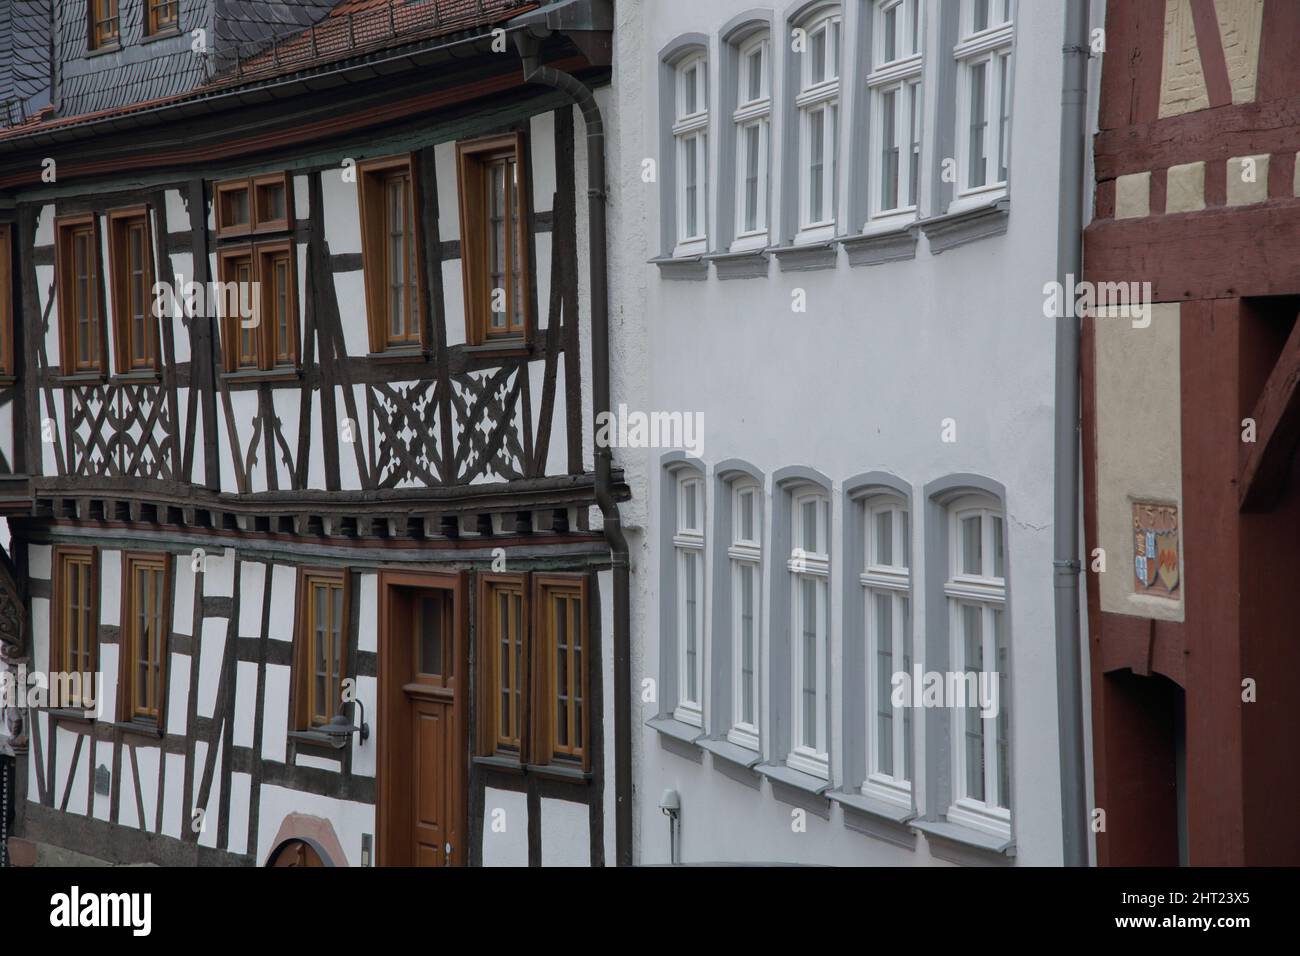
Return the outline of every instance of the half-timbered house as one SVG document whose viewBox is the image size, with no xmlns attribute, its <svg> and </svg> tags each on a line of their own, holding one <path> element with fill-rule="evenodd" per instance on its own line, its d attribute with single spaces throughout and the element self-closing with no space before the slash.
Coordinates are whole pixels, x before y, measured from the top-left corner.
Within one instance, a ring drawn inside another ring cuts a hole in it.
<svg viewBox="0 0 1300 956">
<path fill-rule="evenodd" d="M 618 555 L 617 506 L 627 487 L 593 440 L 592 410 L 607 401 L 600 109 L 592 95 L 609 77 L 610 11 L 603 2 L 349 0 L 300 4 L 139 0 L 27 1 L 8 14 L 49 39 L 43 99 L 20 91 L 0 122 L 0 503 L 8 522 L 0 621 L 8 672 L 93 674 L 76 692 L 7 708 L 10 746 L 18 753 L 17 837 L 111 861 L 297 865 L 602 864 L 630 858 L 630 787 L 615 774 L 614 687 L 626 570 Z"/>
</svg>

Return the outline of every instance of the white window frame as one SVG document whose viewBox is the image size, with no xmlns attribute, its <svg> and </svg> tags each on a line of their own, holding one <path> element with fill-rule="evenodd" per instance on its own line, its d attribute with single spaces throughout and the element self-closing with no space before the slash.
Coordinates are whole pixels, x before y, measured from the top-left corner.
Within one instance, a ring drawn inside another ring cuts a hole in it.
<svg viewBox="0 0 1300 956">
<path fill-rule="evenodd" d="M 989 203 L 1006 193 L 1009 175 L 1013 63 L 1011 59 L 1014 35 L 1014 0 L 963 0 L 960 15 L 960 37 L 952 52 L 958 64 L 957 89 L 957 198 L 949 207 L 950 212 Z M 983 184 L 973 184 L 971 174 L 972 77 L 974 69 L 984 67 L 985 172 Z M 975 31 L 975 4 L 979 2 L 988 2 L 990 23 L 983 30 Z M 1000 23 L 992 22 L 1004 10 L 1008 11 L 1008 19 Z M 1005 91 L 1000 68 L 1004 57 L 1006 62 Z M 1006 161 L 1006 174 L 1002 173 L 1004 157 Z"/>
<path fill-rule="evenodd" d="M 871 103 L 871 122 L 869 174 L 869 219 L 862 229 L 864 233 L 893 229 L 916 218 L 920 196 L 921 164 L 919 156 L 923 126 L 924 4 L 919 0 L 876 0 L 873 4 L 873 37 L 872 66 L 866 77 Z M 893 138 L 898 154 L 898 170 L 895 203 L 886 207 L 883 198 L 885 173 L 883 151 L 886 130 L 884 103 L 889 94 L 894 94 Z M 887 18 L 891 11 L 895 14 L 893 28 L 894 56 L 887 59 Z M 911 16 L 914 11 L 917 18 L 917 33 L 914 49 L 910 37 Z M 911 159 L 915 150 L 917 154 L 916 174 L 913 178 Z M 913 185 L 917 200 L 910 201 Z"/>
<path fill-rule="evenodd" d="M 998 744 L 999 725 L 1007 738 L 1008 760 L 1010 707 L 1008 674 L 998 663 L 997 622 L 1000 613 L 1004 638 L 1007 632 L 1006 587 L 1007 535 L 1004 515 L 998 504 L 980 496 L 968 496 L 951 504 L 948 515 L 948 578 L 944 585 L 947 599 L 951 670 L 965 673 L 964 608 L 975 608 L 981 619 L 981 658 L 986 671 L 990 660 L 996 664 L 999 682 L 999 711 L 996 717 L 980 717 L 984 767 L 983 798 L 969 795 L 966 783 L 966 740 L 969 709 L 953 706 L 951 748 L 953 758 L 952 803 L 947 812 L 948 820 L 1009 840 L 1011 819 L 1010 794 L 999 793 L 1003 759 Z M 980 567 L 978 574 L 962 570 L 963 519 L 981 518 Z M 999 546 L 1002 556 L 1001 575 L 997 575 L 996 560 Z M 1009 640 L 1004 640 L 1003 649 L 1009 658 Z M 1011 789 L 1010 772 L 1005 776 Z"/>
<path fill-rule="evenodd" d="M 806 34 L 805 48 L 800 55 L 799 88 L 795 99 L 798 127 L 798 191 L 799 228 L 794 239 L 798 243 L 822 242 L 833 238 L 836 232 L 840 90 L 844 39 L 843 21 L 840 7 L 836 4 L 820 8 L 798 25 Z M 821 148 L 822 162 L 822 209 L 811 209 L 812 171 L 812 138 L 813 116 L 822 114 Z M 826 36 L 825 77 L 814 79 L 812 48 L 816 37 L 824 31 Z"/>
<path fill-rule="evenodd" d="M 762 539 L 763 494 L 760 484 L 749 480 L 739 480 L 731 485 L 732 509 L 732 541 L 728 549 L 732 589 L 731 593 L 732 673 L 732 716 L 727 738 L 731 743 L 756 752 L 760 750 L 761 703 Z M 743 621 L 744 617 L 742 578 L 743 573 L 751 573 L 753 582 L 750 607 L 752 647 L 751 651 L 752 671 L 749 681 L 753 707 L 750 721 L 745 719 L 743 703 L 745 690 Z M 746 497 L 751 509 L 751 536 L 743 535 L 743 510 Z"/>
<path fill-rule="evenodd" d="M 830 499 L 822 489 L 796 491 L 792 496 L 791 531 L 791 552 L 787 566 L 790 573 L 791 651 L 791 744 L 786 763 L 794 769 L 829 781 L 827 663 L 829 651 L 829 559 Z M 814 661 L 815 673 L 811 685 L 814 689 L 815 725 L 812 729 L 813 745 L 805 744 L 803 701 L 804 672 L 802 647 L 803 591 L 805 582 L 813 582 L 816 605 L 813 614 L 816 629 Z M 816 503 L 814 551 L 803 548 L 804 537 L 803 505 L 809 502 Z"/>
<path fill-rule="evenodd" d="M 676 182 L 676 227 L 677 241 L 674 251 L 674 257 L 697 255 L 707 251 L 708 233 L 708 171 L 709 163 L 708 148 L 709 102 L 708 61 L 705 53 L 701 51 L 686 55 L 674 67 L 675 121 L 672 128 Z M 687 153 L 689 143 L 694 143 L 695 153 L 694 170 L 696 178 L 696 189 L 694 198 L 696 229 L 690 233 L 687 228 L 690 199 L 687 193 Z M 695 102 L 687 103 L 687 75 L 694 72 L 696 81 Z"/>
<path fill-rule="evenodd" d="M 880 675 L 879 636 L 875 608 L 876 601 L 882 599 L 891 601 L 891 660 L 893 672 L 907 671 L 911 656 L 911 522 L 906 502 L 900 496 L 880 495 L 867 500 L 863 509 L 865 552 L 864 571 L 860 574 L 866 623 L 867 691 L 866 737 L 867 774 L 861 788 L 862 795 L 911 809 L 912 803 L 912 784 L 906 772 L 911 725 L 910 705 L 891 707 L 891 769 L 882 769 L 879 748 L 879 716 L 882 675 L 892 691 L 892 674 Z M 882 555 L 876 528 L 880 514 L 891 515 L 891 554 Z"/>
<path fill-rule="evenodd" d="M 691 471 L 677 474 L 677 503 L 676 532 L 673 537 L 677 586 L 675 606 L 677 632 L 677 702 L 673 715 L 676 720 L 702 728 L 703 718 L 703 691 L 705 667 L 705 640 L 704 636 L 705 608 L 705 486 L 703 477 Z M 695 681 L 691 687 L 688 642 L 689 627 L 693 622 L 695 637 Z M 695 603 L 693 614 L 687 603 L 687 587 L 693 565 Z M 688 514 L 687 501 L 693 494 L 696 507 L 695 521 L 691 521 Z"/>
<path fill-rule="evenodd" d="M 771 92 L 771 41 L 765 30 L 744 41 L 737 49 L 737 104 L 732 117 L 734 125 L 736 182 L 734 235 L 731 251 L 741 251 L 765 247 L 770 244 L 769 208 L 770 200 L 770 174 L 769 169 L 772 101 Z M 747 228 L 746 218 L 747 150 L 747 130 L 756 127 L 758 134 L 756 221 L 753 229 Z M 760 57 L 761 88 L 757 98 L 748 98 L 748 61 L 756 52 Z"/>
</svg>

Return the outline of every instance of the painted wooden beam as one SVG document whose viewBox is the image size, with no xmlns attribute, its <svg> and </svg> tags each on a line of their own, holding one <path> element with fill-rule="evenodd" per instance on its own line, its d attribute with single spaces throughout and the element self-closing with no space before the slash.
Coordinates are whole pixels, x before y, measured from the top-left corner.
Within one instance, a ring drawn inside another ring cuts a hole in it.
<svg viewBox="0 0 1300 956">
<path fill-rule="evenodd" d="M 1269 511 L 1275 506 L 1286 486 L 1290 465 L 1300 439 L 1300 321 L 1296 321 L 1277 361 L 1252 412 L 1256 433 L 1256 441 L 1242 443 L 1238 490 L 1241 510 L 1248 512 Z"/>
</svg>

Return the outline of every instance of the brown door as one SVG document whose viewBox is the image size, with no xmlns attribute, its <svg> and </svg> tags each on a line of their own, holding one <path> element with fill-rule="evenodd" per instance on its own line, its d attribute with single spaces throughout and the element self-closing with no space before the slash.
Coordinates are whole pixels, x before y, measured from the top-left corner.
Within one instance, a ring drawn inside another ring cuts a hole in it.
<svg viewBox="0 0 1300 956">
<path fill-rule="evenodd" d="M 379 667 L 381 706 L 378 800 L 380 865 L 461 866 L 466 860 L 465 789 L 468 754 L 464 708 L 467 635 L 464 631 L 463 579 L 456 575 L 426 575 L 384 572 L 381 579 Z"/>
</svg>

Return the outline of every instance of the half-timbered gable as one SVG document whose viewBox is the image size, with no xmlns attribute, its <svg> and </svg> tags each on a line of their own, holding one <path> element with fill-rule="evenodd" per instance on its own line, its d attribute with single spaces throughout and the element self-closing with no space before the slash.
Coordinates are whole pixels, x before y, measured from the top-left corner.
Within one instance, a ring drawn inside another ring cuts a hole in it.
<svg viewBox="0 0 1300 956">
<path fill-rule="evenodd" d="M 113 860 L 447 864 L 602 863 L 616 852 L 605 793 L 614 787 L 612 736 L 606 725 L 614 576 L 597 506 L 628 497 L 620 472 L 594 472 L 591 244 L 584 116 L 569 93 L 525 79 L 525 56 L 600 88 L 608 78 L 609 10 L 601 3 L 569 5 L 573 37 L 550 28 L 543 4 L 500 0 L 412 5 L 344 0 L 288 25 L 265 4 L 179 4 L 175 32 L 209 28 L 220 41 L 216 59 L 178 65 L 171 38 L 157 40 L 159 83 L 145 83 L 132 64 L 152 62 L 134 19 L 91 41 L 113 49 L 93 56 L 63 34 L 89 12 L 59 11 L 60 51 L 119 72 L 89 119 L 70 86 L 64 108 L 0 132 L 0 316 L 14 327 L 0 354 L 0 487 L 16 568 L 12 590 L 31 622 L 5 645 L 10 668 L 94 674 L 82 697 L 21 707 L 21 837 Z"/>
</svg>

